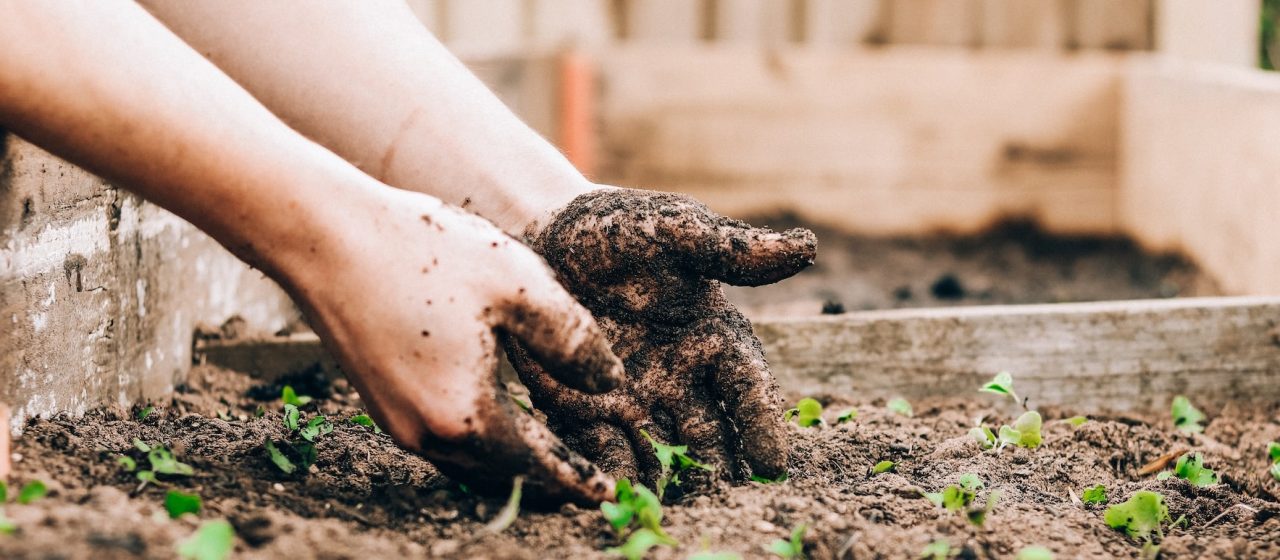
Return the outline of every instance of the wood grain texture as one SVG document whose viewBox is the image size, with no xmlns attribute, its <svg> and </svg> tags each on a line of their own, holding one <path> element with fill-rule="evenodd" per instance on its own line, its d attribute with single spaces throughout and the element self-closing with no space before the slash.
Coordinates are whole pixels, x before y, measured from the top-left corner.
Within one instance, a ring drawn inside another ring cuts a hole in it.
<svg viewBox="0 0 1280 560">
<path fill-rule="evenodd" d="M 1030 406 L 1071 405 L 1086 410 L 1164 409 L 1174 394 L 1189 394 L 1202 402 L 1280 399 L 1280 346 L 1276 328 L 1280 321 L 1280 298 L 1190 298 L 1171 300 L 905 310 L 856 313 L 839 316 L 755 321 L 755 328 L 778 381 L 789 394 L 851 393 L 867 397 L 968 395 L 999 371 L 1011 371 L 1019 394 L 1030 398 Z M 269 378 L 314 367 L 336 371 L 314 335 L 296 335 L 290 338 L 204 343 L 196 352 L 210 363 Z"/>
</svg>

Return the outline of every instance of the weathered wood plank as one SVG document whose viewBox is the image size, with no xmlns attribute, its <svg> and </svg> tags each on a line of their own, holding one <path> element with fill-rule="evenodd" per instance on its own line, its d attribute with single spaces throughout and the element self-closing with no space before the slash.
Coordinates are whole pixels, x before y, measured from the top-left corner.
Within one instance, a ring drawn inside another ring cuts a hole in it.
<svg viewBox="0 0 1280 560">
<path fill-rule="evenodd" d="M 898 0 L 887 4 L 889 11 L 889 42 L 897 44 L 912 44 L 954 46 L 971 46 L 976 44 L 980 12 L 978 0 Z"/>
<path fill-rule="evenodd" d="M 869 396 L 903 396 L 908 398 L 969 393 L 1000 370 L 1014 373 L 1019 393 L 1030 398 L 1032 406 L 1071 405 L 1087 410 L 1159 409 L 1167 406 L 1172 394 L 1186 393 L 1204 401 L 1280 399 L 1280 345 L 1276 329 L 1280 322 L 1280 298 L 1190 298 L 1171 300 L 929 309 L 855 313 L 840 316 L 756 321 L 755 326 L 779 383 L 790 392 L 812 394 L 831 392 Z M 201 343 L 196 353 L 207 362 L 268 377 L 315 367 L 336 370 L 314 335 L 298 335 L 285 339 Z"/>
<path fill-rule="evenodd" d="M 1151 0 L 1075 0 L 1074 34 L 1073 43 L 1080 48 L 1119 50 L 1145 50 L 1151 47 L 1153 22 Z"/>
<path fill-rule="evenodd" d="M 981 0 L 981 44 L 985 47 L 1026 47 L 1048 49 L 1061 49 L 1067 41 L 1068 5 L 1065 0 Z"/>
</svg>

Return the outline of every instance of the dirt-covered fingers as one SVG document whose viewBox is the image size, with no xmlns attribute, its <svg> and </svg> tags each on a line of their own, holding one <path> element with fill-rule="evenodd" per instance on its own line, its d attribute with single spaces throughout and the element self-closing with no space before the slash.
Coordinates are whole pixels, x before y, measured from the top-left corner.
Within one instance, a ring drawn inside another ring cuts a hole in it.
<svg viewBox="0 0 1280 560">
<path fill-rule="evenodd" d="M 723 345 L 714 363 L 713 381 L 728 409 L 729 415 L 737 426 L 742 455 L 755 475 L 772 478 L 784 473 L 789 450 L 777 387 L 757 341 L 748 333 L 729 333 L 722 339 Z"/>
<path fill-rule="evenodd" d="M 726 426 L 721 414 L 716 414 L 720 404 L 714 399 L 688 401 L 674 413 L 679 417 L 677 429 L 681 444 L 688 446 L 688 456 L 712 468 L 716 476 L 731 478 L 735 477 L 734 451 L 725 431 Z M 696 477 L 702 473 L 691 473 Z"/>
<path fill-rule="evenodd" d="M 773 283 L 791 276 L 812 265 L 816 257 L 816 237 L 811 231 L 799 228 L 778 232 L 763 228 L 755 228 L 743 222 L 718 216 L 715 231 L 716 239 L 714 243 L 708 243 L 709 253 L 703 263 L 702 272 L 709 277 L 734 285 L 755 286 Z"/>
<path fill-rule="evenodd" d="M 626 478 L 637 481 L 639 473 L 635 452 L 627 435 L 619 428 L 607 423 L 599 422 L 584 426 L 572 424 L 559 431 L 567 445 L 589 459 L 605 472 L 616 479 Z"/>
<path fill-rule="evenodd" d="M 581 305 L 551 277 L 550 273 L 539 270 L 527 276 L 499 309 L 496 319 L 497 327 L 520 342 L 527 355 L 555 379 L 568 387 L 590 393 L 609 392 L 623 382 L 624 374 L 622 362 L 613 354 L 610 343 L 587 309 Z"/>
</svg>

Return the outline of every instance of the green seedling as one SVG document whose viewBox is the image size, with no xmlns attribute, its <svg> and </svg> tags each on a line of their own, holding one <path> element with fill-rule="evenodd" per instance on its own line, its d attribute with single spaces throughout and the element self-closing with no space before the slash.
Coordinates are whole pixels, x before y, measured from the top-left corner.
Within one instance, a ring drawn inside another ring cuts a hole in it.
<svg viewBox="0 0 1280 560">
<path fill-rule="evenodd" d="M 1280 481 L 1280 443 L 1275 442 L 1271 442 L 1268 447 L 1268 454 L 1272 463 L 1269 472 L 1277 481 Z"/>
<path fill-rule="evenodd" d="M 660 546 L 675 546 L 660 535 L 647 528 L 641 528 L 631 534 L 623 545 L 607 549 L 606 553 L 623 557 L 629 560 L 642 560 L 653 547 Z"/>
<path fill-rule="evenodd" d="M 932 542 L 924 547 L 921 552 L 919 558 L 925 560 L 947 560 L 959 555 L 960 551 L 953 549 L 948 541 L 940 539 Z"/>
<path fill-rule="evenodd" d="M 1074 427 L 1078 427 L 1088 422 L 1088 418 L 1084 416 L 1074 416 L 1069 418 L 1064 419 L 1063 421 L 1073 426 Z"/>
<path fill-rule="evenodd" d="M 978 442 L 983 449 L 993 449 L 999 442 L 997 437 L 987 426 L 977 426 L 969 429 L 969 434 L 974 440 Z"/>
<path fill-rule="evenodd" d="M 661 526 L 662 516 L 661 502 L 656 494 L 639 484 L 634 485 L 626 478 L 617 481 L 615 494 L 616 502 L 603 502 L 600 507 L 604 517 L 619 535 L 623 534 L 633 523 L 663 538 L 663 542 L 675 545 L 676 541 L 667 535 Z"/>
<path fill-rule="evenodd" d="M 836 420 L 836 424 L 842 424 L 854 420 L 857 416 L 857 412 L 855 408 L 849 408 L 838 415 Z"/>
<path fill-rule="evenodd" d="M 1052 551 L 1046 547 L 1037 545 L 1025 547 L 1018 552 L 1016 560 L 1054 560 L 1054 555 Z"/>
<path fill-rule="evenodd" d="M 145 470 L 136 470 L 135 476 L 140 482 L 138 490 L 142 489 L 148 484 L 159 483 L 157 475 L 188 476 L 194 474 L 194 469 L 190 465 L 177 460 L 173 453 L 163 445 L 157 444 L 149 444 L 135 437 L 133 441 L 134 447 L 145 454 L 150 468 Z M 137 467 L 137 462 L 130 458 L 121 455 L 116 461 L 128 472 L 134 472 Z"/>
<path fill-rule="evenodd" d="M 798 402 L 796 407 L 788 410 L 784 414 L 784 421 L 789 422 L 794 419 L 799 426 L 806 427 L 811 427 L 823 424 L 822 413 L 823 408 L 820 402 L 812 398 L 803 398 Z"/>
<path fill-rule="evenodd" d="M 263 405 L 258 405 L 255 410 L 254 415 L 255 418 L 261 418 L 265 416 L 266 410 Z"/>
<path fill-rule="evenodd" d="M 16 500 L 19 504 L 29 504 L 46 496 L 48 491 L 47 487 L 42 481 L 34 480 L 24 485 L 19 491 Z"/>
<path fill-rule="evenodd" d="M 764 484 L 779 483 L 787 481 L 789 478 L 789 473 L 784 472 L 775 478 L 768 478 L 752 474 L 749 479 L 754 482 L 762 483 Z"/>
<path fill-rule="evenodd" d="M 803 539 L 807 530 L 807 525 L 802 523 L 794 528 L 788 540 L 778 539 L 772 542 L 769 547 L 769 552 L 783 559 L 805 559 Z"/>
<path fill-rule="evenodd" d="M 513 403 L 517 405 L 520 409 L 527 413 L 532 413 L 533 411 L 531 403 L 529 403 L 521 399 L 514 395 L 509 395 L 509 397 Z"/>
<path fill-rule="evenodd" d="M 207 521 L 200 526 L 192 536 L 178 545 L 177 552 L 181 558 L 189 560 L 224 560 L 229 557 L 234 547 L 235 539 L 235 532 L 230 523 L 225 520 Z"/>
<path fill-rule="evenodd" d="M 1108 499 L 1105 486 L 1099 484 L 1095 486 L 1084 490 L 1082 496 L 1082 501 L 1087 504 L 1099 504 L 1106 503 Z"/>
<path fill-rule="evenodd" d="M 906 399 L 900 398 L 895 398 L 887 402 L 886 407 L 890 410 L 900 415 L 907 417 L 913 417 L 914 413 L 911 404 Z"/>
<path fill-rule="evenodd" d="M 269 439 L 264 445 L 270 459 L 284 474 L 292 474 L 300 470 L 305 471 L 316 461 L 317 455 L 315 443 L 320 437 L 332 433 L 333 425 L 324 416 L 319 414 L 304 422 L 302 413 L 295 404 L 285 404 L 283 408 L 282 422 L 285 428 L 291 432 L 291 438 L 297 438 L 292 441 L 276 442 Z"/>
<path fill-rule="evenodd" d="M 1165 471 L 1156 476 L 1158 480 L 1164 480 L 1175 476 L 1188 481 L 1192 484 L 1199 487 L 1211 486 L 1218 483 L 1218 478 L 1214 471 L 1203 466 L 1203 457 L 1199 452 L 1192 455 L 1182 455 L 1178 460 L 1173 471 Z"/>
<path fill-rule="evenodd" d="M 138 411 L 136 415 L 137 421 L 143 421 L 152 414 L 155 410 L 155 406 L 148 406 Z"/>
<path fill-rule="evenodd" d="M 882 460 L 875 465 L 872 469 L 873 474 L 880 474 L 894 469 L 896 465 L 893 461 L 886 460 Z"/>
<path fill-rule="evenodd" d="M 522 488 L 524 480 L 523 476 L 515 476 L 513 479 L 513 484 L 511 493 L 505 505 L 493 519 L 485 525 L 484 531 L 491 534 L 495 534 L 500 533 L 509 527 L 517 519 L 519 512 L 522 493 Z"/>
<path fill-rule="evenodd" d="M 295 431 L 298 429 L 301 416 L 298 407 L 293 404 L 284 404 L 282 419 L 284 427 L 291 432 Z"/>
<path fill-rule="evenodd" d="M 369 428 L 373 429 L 375 434 L 380 434 L 384 432 L 381 429 L 369 415 L 365 414 L 360 414 L 350 418 L 350 422 Z"/>
<path fill-rule="evenodd" d="M 1013 383 L 1011 375 L 1007 372 L 999 372 L 993 379 L 982 386 L 979 390 L 981 392 L 987 392 L 1010 397 L 1016 403 L 1021 402 L 1013 388 Z"/>
<path fill-rule="evenodd" d="M 196 514 L 200 512 L 202 505 L 202 501 L 199 495 L 186 493 L 176 490 L 170 490 L 166 493 L 164 504 L 170 518 L 176 519 L 187 513 Z"/>
<path fill-rule="evenodd" d="M 1202 432 L 1204 428 L 1200 423 L 1207 417 L 1199 410 L 1195 408 L 1185 396 L 1179 395 L 1174 398 L 1171 407 L 1171 411 L 1175 427 L 1180 430 L 1187 433 L 1195 433 Z"/>
<path fill-rule="evenodd" d="M 306 471 L 316 461 L 316 451 L 313 443 L 303 442 L 291 444 L 286 442 L 280 444 L 283 448 L 291 451 L 296 458 L 292 458 L 287 454 L 272 440 L 267 440 L 264 446 L 272 463 L 285 474 L 292 474 L 301 470 Z"/>
<path fill-rule="evenodd" d="M 984 487 L 983 481 L 974 473 L 963 473 L 956 484 L 949 485 L 940 492 L 932 493 L 922 493 L 924 497 L 928 499 L 936 505 L 950 511 L 961 511 L 972 503 L 978 491 Z"/>
<path fill-rule="evenodd" d="M 1005 425 L 1000 428 L 998 437 L 1000 448 L 1010 445 L 1034 449 L 1042 443 L 1041 429 L 1043 420 L 1037 411 L 1027 411 L 1017 418 L 1012 426 Z"/>
<path fill-rule="evenodd" d="M 680 485 L 679 477 L 681 472 L 694 468 L 702 469 L 708 471 L 714 471 L 713 467 L 696 461 L 687 455 L 687 446 L 676 446 L 660 443 L 642 429 L 641 434 L 651 445 L 660 464 L 661 472 L 657 484 L 657 494 L 660 499 L 664 496 L 665 490 L 669 484 Z"/>
<path fill-rule="evenodd" d="M 299 395 L 295 392 L 294 388 L 290 385 L 286 385 L 282 388 L 281 399 L 285 405 L 292 405 L 296 407 L 302 407 L 312 402 L 313 398 L 309 396 Z"/>
<path fill-rule="evenodd" d="M 1168 521 L 1170 517 L 1168 508 L 1164 503 L 1163 496 L 1158 493 L 1144 490 L 1137 492 L 1126 501 L 1109 507 L 1103 517 L 1110 528 L 1122 530 L 1129 536 L 1150 542 L 1152 533 L 1163 539 L 1162 524 Z"/>
<path fill-rule="evenodd" d="M 305 425 L 301 426 L 298 430 L 298 436 L 309 442 L 313 442 L 319 437 L 333 432 L 333 425 L 322 415 L 317 415 L 309 420 Z"/>
<path fill-rule="evenodd" d="M 116 456 L 116 461 L 121 467 L 121 468 L 127 472 L 134 472 L 137 466 L 136 462 L 133 458 L 124 455 Z"/>
</svg>

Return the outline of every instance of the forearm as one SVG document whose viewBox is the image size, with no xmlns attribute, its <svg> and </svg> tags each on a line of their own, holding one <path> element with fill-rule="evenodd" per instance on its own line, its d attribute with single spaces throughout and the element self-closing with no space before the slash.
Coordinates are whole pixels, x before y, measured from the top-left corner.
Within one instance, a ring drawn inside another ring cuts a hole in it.
<svg viewBox="0 0 1280 560">
<path fill-rule="evenodd" d="M 329 152 L 292 131 L 246 93 L 134 3 L 115 0 L 83 2 L 0 2 L 0 127 L 7 128 L 60 155 L 123 185 L 196 224 L 246 260 L 278 272 L 288 254 L 305 254 L 316 242 L 314 235 L 330 210 L 309 201 L 335 198 L 360 187 L 362 174 Z"/>
<path fill-rule="evenodd" d="M 329 148 L 381 181 L 400 188 L 428 193 L 481 214 L 512 234 L 552 208 L 558 208 L 591 186 L 556 149 L 521 122 L 417 21 L 402 1 L 307 3 L 304 8 L 289 2 L 144 0 L 149 10 L 249 90 L 290 125 Z"/>
</svg>

